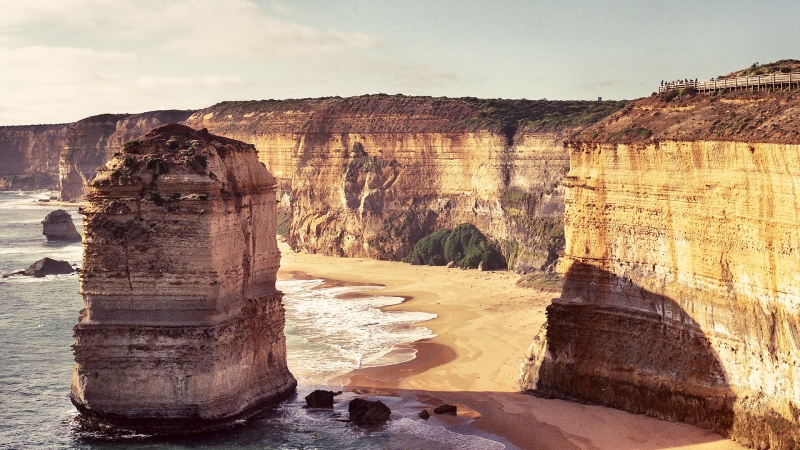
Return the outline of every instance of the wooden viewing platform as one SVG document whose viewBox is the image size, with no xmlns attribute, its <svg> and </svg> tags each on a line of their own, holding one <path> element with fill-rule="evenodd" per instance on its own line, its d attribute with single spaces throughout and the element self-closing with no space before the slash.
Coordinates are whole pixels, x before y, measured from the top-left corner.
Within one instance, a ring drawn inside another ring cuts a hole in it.
<svg viewBox="0 0 800 450">
<path fill-rule="evenodd" d="M 756 90 L 769 89 L 785 89 L 800 88 L 800 72 L 795 72 L 791 73 L 777 73 L 745 77 L 739 77 L 705 81 L 693 81 L 695 80 L 671 82 L 665 83 L 659 87 L 658 93 L 660 93 L 688 88 L 692 88 L 702 92 L 707 92 L 721 90 L 731 90 L 752 89 Z"/>
</svg>

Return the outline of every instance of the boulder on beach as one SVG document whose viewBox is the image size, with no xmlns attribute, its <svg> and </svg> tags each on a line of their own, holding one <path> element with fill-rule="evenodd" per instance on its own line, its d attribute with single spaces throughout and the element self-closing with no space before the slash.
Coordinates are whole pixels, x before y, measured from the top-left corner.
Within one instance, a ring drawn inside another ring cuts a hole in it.
<svg viewBox="0 0 800 450">
<path fill-rule="evenodd" d="M 70 215 L 67 211 L 60 209 L 49 213 L 42 222 L 42 232 L 46 237 L 48 242 L 81 242 L 81 236 L 77 231 Z"/>
<path fill-rule="evenodd" d="M 333 401 L 335 396 L 341 394 L 341 391 L 335 392 L 324 390 L 316 390 L 311 393 L 305 397 L 306 403 L 308 407 L 313 408 L 333 408 Z"/>
<path fill-rule="evenodd" d="M 391 414 L 390 408 L 380 401 L 370 401 L 359 398 L 355 398 L 350 403 L 348 408 L 351 421 L 361 425 L 373 425 L 385 422 Z"/>
<path fill-rule="evenodd" d="M 437 414 L 444 414 L 457 415 L 457 407 L 454 405 L 448 404 L 444 404 L 434 409 L 434 413 Z"/>
<path fill-rule="evenodd" d="M 23 275 L 37 277 L 43 277 L 47 275 L 68 274 L 75 272 L 72 266 L 66 261 L 56 260 L 49 258 L 44 258 L 35 262 L 24 271 L 19 273 Z"/>
</svg>

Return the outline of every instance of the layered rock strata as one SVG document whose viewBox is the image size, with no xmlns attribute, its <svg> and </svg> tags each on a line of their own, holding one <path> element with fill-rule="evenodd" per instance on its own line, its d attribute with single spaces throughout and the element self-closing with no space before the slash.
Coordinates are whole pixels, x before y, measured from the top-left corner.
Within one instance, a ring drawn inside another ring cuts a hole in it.
<svg viewBox="0 0 800 450">
<path fill-rule="evenodd" d="M 293 392 L 297 383 L 287 368 L 282 294 L 274 288 L 280 256 L 276 240 L 275 178 L 259 163 L 253 146 L 178 125 L 168 125 L 153 130 L 140 141 L 128 144 L 100 170 L 90 186 L 91 206 L 84 208 L 84 255 L 80 289 L 86 306 L 75 329 L 74 365 L 71 398 L 85 422 L 148 432 L 185 432 L 212 429 L 249 416 Z"/>
<path fill-rule="evenodd" d="M 81 242 L 81 237 L 76 228 L 69 213 L 64 210 L 57 210 L 48 214 L 42 222 L 42 232 L 45 236 L 48 242 L 54 241 Z"/>
<path fill-rule="evenodd" d="M 0 127 L 0 189 L 58 183 L 62 200 L 78 200 L 86 194 L 86 180 L 126 142 L 163 123 L 184 121 L 195 129 L 208 128 L 212 133 L 254 144 L 260 159 L 277 178 L 281 233 L 286 234 L 294 250 L 385 259 L 402 259 L 420 238 L 436 230 L 471 222 L 493 240 L 499 241 L 511 268 L 521 271 L 551 269 L 563 244 L 563 189 L 558 186 L 569 162 L 562 140 L 624 106 L 622 102 L 565 102 L 463 98 L 459 99 L 374 95 L 358 97 L 246 102 L 224 102 L 191 114 L 185 111 L 159 111 L 135 115 L 100 115 L 62 126 L 28 127 Z M 3 161 L 23 161 L 2 178 Z M 3 139 L 7 134 L 17 140 L 3 149 Z M 53 144 L 43 145 L 44 136 L 52 136 Z M 33 160 L 49 162 L 41 167 L 30 164 Z M 33 159 L 33 148 L 42 155 Z"/>
<path fill-rule="evenodd" d="M 68 124 L 57 124 L 55 125 L 40 125 L 0 127 L 0 189 L 7 190 L 27 190 L 56 187 L 58 183 L 58 158 L 68 133 Z"/>
<path fill-rule="evenodd" d="M 750 140 L 785 119 L 782 115 L 762 116 L 771 104 L 778 105 L 784 93 L 766 93 L 678 99 L 655 97 L 637 102 L 632 108 L 588 130 L 570 145 L 571 168 L 566 180 L 565 255 L 558 265 L 565 276 L 562 295 L 548 307 L 546 327 L 535 341 L 522 370 L 521 386 L 547 395 L 609 405 L 662 418 L 705 426 L 754 448 L 796 448 L 800 443 L 800 315 L 800 153 L 800 143 L 789 133 L 771 135 L 772 143 Z M 712 139 L 715 130 L 727 130 L 730 119 L 754 125 L 738 130 L 743 141 Z M 699 121 L 706 121 L 709 139 L 691 141 L 669 138 L 701 132 Z"/>
<path fill-rule="evenodd" d="M 69 131 L 59 155 L 58 173 L 60 196 L 62 200 L 80 200 L 88 193 L 87 187 L 88 181 L 92 180 L 98 167 L 106 163 L 125 143 L 138 138 L 154 128 L 164 124 L 179 122 L 186 119 L 193 111 L 168 110 L 150 112 L 139 114 L 107 114 L 90 117 L 69 125 Z"/>
<path fill-rule="evenodd" d="M 527 271 L 551 267 L 563 245 L 562 225 L 563 191 L 559 185 L 569 163 L 562 139 L 620 108 L 623 104 L 600 102 L 545 102 L 413 97 L 377 95 L 364 97 L 252 102 L 227 102 L 199 111 L 186 120 L 188 124 L 251 143 L 259 149 L 259 158 L 279 177 L 282 204 L 291 218 L 287 239 L 294 250 L 341 256 L 402 260 L 420 238 L 436 230 L 471 222 L 490 238 L 499 241 L 512 269 Z"/>
<path fill-rule="evenodd" d="M 104 114 L 87 118 L 69 124 L 8 126 L 0 127 L 0 190 L 30 190 L 50 188 L 61 190 L 61 200 L 77 200 L 83 198 L 88 181 L 94 177 L 96 169 L 107 162 L 124 143 L 142 136 L 150 130 L 162 124 L 184 121 L 193 111 L 166 110 L 135 114 Z"/>
</svg>

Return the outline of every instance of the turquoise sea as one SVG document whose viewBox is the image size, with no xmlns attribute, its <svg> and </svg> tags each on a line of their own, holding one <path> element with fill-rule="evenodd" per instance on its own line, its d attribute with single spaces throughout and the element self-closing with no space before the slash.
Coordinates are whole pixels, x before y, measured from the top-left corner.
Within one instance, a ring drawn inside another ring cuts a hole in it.
<svg viewBox="0 0 800 450">
<path fill-rule="evenodd" d="M 0 278 L 0 448 L 153 449 L 403 449 L 495 449 L 512 448 L 506 440 L 474 431 L 465 421 L 450 426 L 434 417 L 426 422 L 416 416 L 421 406 L 412 395 L 376 397 L 392 408 L 393 413 L 386 425 L 370 430 L 347 423 L 347 401 L 356 395 L 346 392 L 338 399 L 334 411 L 309 410 L 303 407 L 305 395 L 335 377 L 357 368 L 392 364 L 414 358 L 413 352 L 397 350 L 396 345 L 431 337 L 430 330 L 409 325 L 434 317 L 424 313 L 381 312 L 379 308 L 403 300 L 384 296 L 377 289 L 372 297 L 342 300 L 336 296 L 354 288 L 316 289 L 324 280 L 278 282 L 285 295 L 288 365 L 299 382 L 298 395 L 244 423 L 213 433 L 169 437 L 139 436 L 112 439 L 83 432 L 73 424 L 76 412 L 68 398 L 73 362 L 71 347 L 73 340 L 72 329 L 83 306 L 79 291 L 79 276 L 72 274 L 37 279 L 19 276 Z M 81 244 L 47 244 L 41 232 L 40 221 L 54 209 L 68 209 L 80 231 L 82 221 L 76 207 L 59 207 L 37 202 L 37 198 L 48 198 L 53 192 L 0 192 L 0 275 L 21 270 L 45 256 L 80 265 L 82 254 Z"/>
</svg>

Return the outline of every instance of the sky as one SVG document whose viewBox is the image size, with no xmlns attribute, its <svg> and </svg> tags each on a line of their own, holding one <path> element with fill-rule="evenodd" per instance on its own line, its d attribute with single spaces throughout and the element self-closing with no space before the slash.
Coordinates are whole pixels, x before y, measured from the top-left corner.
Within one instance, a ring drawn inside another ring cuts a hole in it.
<svg viewBox="0 0 800 450">
<path fill-rule="evenodd" d="M 800 3 L 796 0 L 728 1 L 638 0 L 281 0 L 0 0 L 0 125 L 63 123 L 102 113 L 134 113 L 160 109 L 198 109 L 226 100 L 249 100 L 361 95 L 378 93 L 434 96 L 564 100 L 631 99 L 650 95 L 662 80 L 681 78 L 706 79 L 759 63 L 800 57 Z"/>
</svg>

